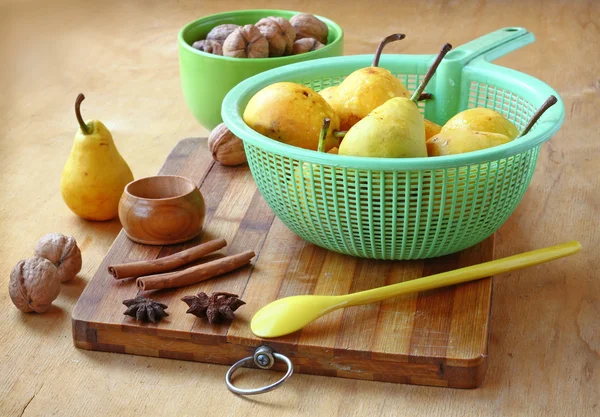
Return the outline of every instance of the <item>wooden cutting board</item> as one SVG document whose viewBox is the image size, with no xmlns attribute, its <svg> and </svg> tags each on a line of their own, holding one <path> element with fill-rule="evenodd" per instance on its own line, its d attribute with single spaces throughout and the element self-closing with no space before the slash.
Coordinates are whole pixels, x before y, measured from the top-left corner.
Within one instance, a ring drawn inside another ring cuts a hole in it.
<svg viewBox="0 0 600 417">
<path fill-rule="evenodd" d="M 423 261 L 379 261 L 355 258 L 322 249 L 301 239 L 276 218 L 257 189 L 247 166 L 227 167 L 212 162 L 205 139 L 192 138 L 181 141 L 170 154 L 159 174 L 184 175 L 199 184 L 207 206 L 207 216 L 203 236 L 185 244 L 161 247 L 135 244 L 121 231 L 96 273 L 83 292 L 72 315 L 73 338 L 75 346 L 85 349 L 223 364 L 231 364 L 253 353 L 256 347 L 264 344 L 291 358 L 297 372 L 310 374 L 443 387 L 472 388 L 482 384 L 486 369 L 492 285 L 491 278 L 447 288 L 410 295 L 374 304 L 339 310 L 318 320 L 297 333 L 276 339 L 259 339 L 251 333 L 249 323 L 254 313 L 261 307 L 277 298 L 300 294 L 343 294 L 391 284 L 493 259 L 493 237 L 461 253 Z M 252 265 L 220 277 L 189 287 L 143 294 L 168 305 L 169 317 L 157 324 L 139 323 L 124 314 L 122 301 L 138 294 L 134 279 L 118 281 L 108 274 L 107 267 L 111 264 L 162 257 L 215 237 L 224 237 L 228 243 L 223 254 L 254 250 L 257 254 Z M 179 298 L 199 292 L 225 291 L 238 294 L 247 304 L 236 311 L 236 319 L 230 324 L 210 325 L 205 321 L 185 312 L 188 306 Z M 283 369 L 282 363 L 274 369 Z"/>
</svg>

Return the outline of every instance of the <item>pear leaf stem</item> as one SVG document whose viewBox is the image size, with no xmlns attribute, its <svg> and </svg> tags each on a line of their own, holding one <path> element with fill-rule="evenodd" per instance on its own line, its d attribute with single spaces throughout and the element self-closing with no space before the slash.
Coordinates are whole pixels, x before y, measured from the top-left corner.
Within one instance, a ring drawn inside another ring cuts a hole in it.
<svg viewBox="0 0 600 417">
<path fill-rule="evenodd" d="M 419 85 L 416 91 L 412 95 L 411 99 L 416 105 L 419 98 L 423 92 L 428 83 L 433 76 L 439 65 L 443 59 L 446 54 L 452 49 L 452 44 L 446 43 L 442 48 L 432 65 L 429 68 L 424 78 Z"/>
<path fill-rule="evenodd" d="M 557 98 L 552 94 L 542 105 L 536 112 L 532 117 L 526 126 L 523 130 L 518 137 L 522 137 L 527 134 L 539 119 L 545 112 L 547 110 L 555 104 L 557 103 Z"/>
<path fill-rule="evenodd" d="M 85 135 L 87 135 L 91 133 L 88 127 L 84 121 L 81 115 L 81 109 L 80 109 L 82 101 L 86 98 L 85 97 L 81 92 L 77 97 L 76 99 L 75 106 L 75 112 L 77 120 L 82 131 Z"/>
<path fill-rule="evenodd" d="M 404 39 L 406 35 L 404 34 L 396 33 L 398 34 L 393 34 L 388 36 L 381 41 L 375 53 L 374 58 L 372 63 L 372 67 L 378 67 L 381 54 L 382 54 L 383 49 L 387 44 L 395 41 Z"/>
<path fill-rule="evenodd" d="M 324 118 L 322 126 L 320 133 L 318 145 L 318 152 L 325 152 L 325 141 L 330 125 L 330 119 L 328 118 Z"/>
</svg>

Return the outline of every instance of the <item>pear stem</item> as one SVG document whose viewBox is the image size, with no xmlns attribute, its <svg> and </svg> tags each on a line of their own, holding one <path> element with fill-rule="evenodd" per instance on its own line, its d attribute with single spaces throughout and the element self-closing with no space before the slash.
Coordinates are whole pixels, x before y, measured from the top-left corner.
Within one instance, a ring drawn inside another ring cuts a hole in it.
<svg viewBox="0 0 600 417">
<path fill-rule="evenodd" d="M 318 152 L 325 152 L 325 141 L 330 125 L 330 119 L 328 118 L 324 118 L 322 127 L 320 133 L 318 145 Z"/>
<path fill-rule="evenodd" d="M 527 134 L 539 119 L 545 112 L 547 110 L 555 104 L 557 103 L 557 98 L 552 94 L 542 105 L 536 112 L 532 117 L 526 126 L 523 130 L 518 137 L 521 137 Z"/>
<path fill-rule="evenodd" d="M 419 98 L 423 92 L 428 83 L 432 77 L 446 54 L 452 49 L 452 44 L 446 43 L 442 48 L 435 60 L 428 70 L 424 78 L 419 85 L 417 89 L 412 96 L 411 99 L 416 105 Z"/>
<path fill-rule="evenodd" d="M 77 97 L 76 99 L 75 106 L 75 112 L 77 120 L 83 133 L 86 135 L 90 134 L 89 128 L 88 127 L 84 121 L 81 115 L 81 109 L 80 111 L 81 104 L 85 97 L 81 92 Z"/>
<path fill-rule="evenodd" d="M 398 33 L 399 34 L 393 34 L 389 36 L 388 36 L 381 41 L 377 49 L 372 63 L 372 67 L 378 67 L 381 54 L 382 54 L 383 49 L 387 44 L 395 41 L 404 39 L 406 35 Z"/>
</svg>

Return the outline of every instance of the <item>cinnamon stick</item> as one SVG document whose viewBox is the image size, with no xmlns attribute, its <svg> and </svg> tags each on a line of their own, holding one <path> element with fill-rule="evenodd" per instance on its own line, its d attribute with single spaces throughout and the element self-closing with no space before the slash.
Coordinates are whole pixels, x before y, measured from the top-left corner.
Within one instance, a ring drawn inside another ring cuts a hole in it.
<svg viewBox="0 0 600 417">
<path fill-rule="evenodd" d="M 180 287 L 197 283 L 231 271 L 249 263 L 255 254 L 252 250 L 238 254 L 229 256 L 185 269 L 185 270 L 155 275 L 139 277 L 136 281 L 138 288 L 143 291 Z"/>
<path fill-rule="evenodd" d="M 227 243 L 224 239 L 215 239 L 196 246 L 168 256 L 152 260 L 139 261 L 130 263 L 113 265 L 108 267 L 108 272 L 116 279 L 122 279 L 132 277 L 136 277 L 168 271 L 189 263 L 209 254 L 225 247 Z"/>
</svg>

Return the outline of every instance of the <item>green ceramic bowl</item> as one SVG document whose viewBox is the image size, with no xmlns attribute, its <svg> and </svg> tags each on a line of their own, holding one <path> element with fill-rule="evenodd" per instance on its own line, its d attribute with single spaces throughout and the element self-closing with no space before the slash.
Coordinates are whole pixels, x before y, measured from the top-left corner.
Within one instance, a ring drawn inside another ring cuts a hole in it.
<svg viewBox="0 0 600 417">
<path fill-rule="evenodd" d="M 271 58 L 250 59 L 225 57 L 198 51 L 191 46 L 196 40 L 204 38 L 213 27 L 226 23 L 231 23 L 239 25 L 254 24 L 263 17 L 272 16 L 280 16 L 288 19 L 301 12 L 267 9 L 261 10 L 242 10 L 223 13 L 207 16 L 188 24 L 181 29 L 178 36 L 180 71 L 183 93 L 187 105 L 199 123 L 209 130 L 222 122 L 221 115 L 221 104 L 226 94 L 238 83 L 261 72 L 285 65 L 320 58 L 338 56 L 343 55 L 343 31 L 341 27 L 329 19 L 320 16 L 316 16 L 328 25 L 329 31 L 328 41 L 326 46 L 318 50 L 299 55 Z"/>
</svg>

